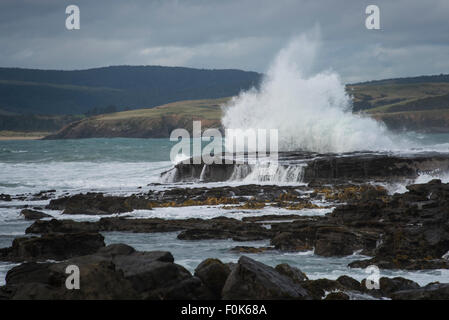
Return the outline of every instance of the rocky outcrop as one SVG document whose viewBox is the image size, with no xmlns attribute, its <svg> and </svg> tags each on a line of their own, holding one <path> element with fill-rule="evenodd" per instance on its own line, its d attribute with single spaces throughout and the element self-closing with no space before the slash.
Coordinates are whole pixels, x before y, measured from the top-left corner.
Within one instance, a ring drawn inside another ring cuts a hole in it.
<svg viewBox="0 0 449 320">
<path fill-rule="evenodd" d="M 52 217 L 52 216 L 39 211 L 28 209 L 24 209 L 19 213 L 27 220 L 38 220 L 43 218 Z"/>
<path fill-rule="evenodd" d="M 206 286 L 214 296 L 215 299 L 219 299 L 221 297 L 221 293 L 227 279 L 231 271 L 230 267 L 217 259 L 206 259 L 198 265 L 195 271 L 195 276 L 199 278 Z"/>
<path fill-rule="evenodd" d="M 308 280 L 308 278 L 305 273 L 304 273 L 299 269 L 295 267 L 293 267 L 285 263 L 281 264 L 280 264 L 275 267 L 275 270 L 281 274 L 286 276 L 290 278 L 293 282 L 297 283 L 301 283 L 307 280 Z"/>
<path fill-rule="evenodd" d="M 279 273 L 273 268 L 244 256 L 242 256 L 226 281 L 222 293 L 222 297 L 227 300 L 244 299 L 256 299 L 260 300 L 267 299 L 309 299 L 308 292 L 299 284 L 294 282 L 288 277 Z"/>
<path fill-rule="evenodd" d="M 49 221 L 37 221 L 26 230 L 26 233 L 33 233 L 42 234 L 58 232 L 79 232 L 83 231 L 90 232 L 113 231 L 149 233 L 158 232 L 170 232 L 184 230 L 178 235 L 178 239 L 187 240 L 218 239 L 226 239 L 231 238 L 237 241 L 245 241 L 267 239 L 271 236 L 271 232 L 257 223 L 244 222 L 240 220 L 223 217 L 208 219 L 187 219 L 169 220 L 157 218 L 139 219 L 113 218 L 103 218 L 96 222 L 77 222 L 70 220 L 59 220 L 53 219 Z"/>
<path fill-rule="evenodd" d="M 397 155 L 387 153 L 357 152 L 342 155 L 330 154 L 319 154 L 303 152 L 280 152 L 277 164 L 284 170 L 293 170 L 295 166 L 301 169 L 302 174 L 298 175 L 298 182 L 325 182 L 346 181 L 350 180 L 367 182 L 372 180 L 385 181 L 416 178 L 420 172 L 429 172 L 436 170 L 449 171 L 449 158 L 448 154 L 424 153 Z M 225 181 L 239 173 L 238 179 L 242 179 L 253 171 L 254 164 L 238 161 L 228 164 L 222 159 L 219 164 L 207 164 L 201 163 L 197 164 L 191 159 L 190 161 L 176 164 L 173 169 L 161 174 L 165 180 L 172 182 L 199 180 L 206 181 Z"/>
<path fill-rule="evenodd" d="M 105 215 L 119 213 L 129 212 L 135 209 L 151 209 L 151 203 L 144 197 L 133 196 L 129 197 L 109 196 L 105 196 L 100 193 L 88 193 L 86 194 L 80 194 L 72 196 L 64 197 L 57 199 L 51 200 L 49 204 L 46 208 L 53 210 L 63 210 L 63 214 L 74 214 L 97 215 Z"/>
<path fill-rule="evenodd" d="M 399 291 L 392 293 L 391 297 L 395 300 L 445 300 L 449 299 L 449 284 L 445 284 L 433 283 L 435 284 L 430 284 L 424 287 L 406 290 Z"/>
<path fill-rule="evenodd" d="M 0 201 L 5 201 L 9 202 L 13 200 L 12 199 L 10 195 L 8 194 L 0 194 Z"/>
<path fill-rule="evenodd" d="M 449 213 L 447 209 L 449 202 L 449 184 L 442 184 L 440 180 L 433 180 L 426 184 L 408 186 L 409 193 L 395 195 L 385 203 L 366 204 L 361 206 L 338 208 L 330 215 L 342 222 L 348 221 L 353 226 L 370 225 L 375 226 L 382 235 L 373 253 L 373 258 L 369 260 L 357 261 L 350 264 L 351 267 L 365 267 L 373 263 L 381 268 L 396 269 L 430 269 L 449 268 L 449 261 L 443 258 L 449 247 Z"/>
<path fill-rule="evenodd" d="M 63 260 L 77 256 L 85 255 L 93 253 L 105 245 L 103 236 L 98 233 L 79 233 L 57 234 L 51 233 L 36 237 L 24 237 L 14 239 L 11 247 L 0 249 L 0 260 L 7 261 L 16 261 L 14 262 L 29 261 Z"/>
<path fill-rule="evenodd" d="M 302 271 L 287 264 L 282 264 L 273 268 L 244 256 L 235 264 L 225 264 L 217 259 L 207 259 L 198 265 L 193 275 L 183 267 L 175 263 L 171 253 L 160 251 L 140 252 L 125 244 L 113 244 L 100 248 L 96 253 L 71 258 L 62 262 L 27 262 L 13 268 L 7 273 L 5 286 L 0 287 L 0 299 L 83 299 L 143 299 L 162 300 L 253 299 L 257 300 L 274 299 L 316 299 L 337 300 L 386 298 L 399 299 L 449 299 L 449 284 L 436 283 L 421 287 L 413 281 L 402 278 L 381 278 L 379 290 L 366 290 L 365 280 L 361 283 L 347 276 L 342 276 L 335 280 L 323 279 L 309 280 Z M 68 266 L 77 266 L 80 274 L 80 289 L 70 289 L 66 287 Z"/>
<path fill-rule="evenodd" d="M 58 263 L 26 263 L 9 270 L 6 279 L 6 286 L 0 288 L 0 298 L 11 299 L 157 299 L 212 299 L 213 295 L 200 279 L 191 275 L 189 271 L 173 262 L 173 256 L 168 252 L 139 252 L 126 245 L 116 244 L 104 248 L 93 254 L 74 258 Z M 76 265 L 80 271 L 80 290 L 67 290 L 65 283 L 67 275 L 65 271 L 68 265 Z"/>
<path fill-rule="evenodd" d="M 335 256 L 346 256 L 358 252 L 373 258 L 365 260 L 352 262 L 349 266 L 363 268 L 375 263 L 379 268 L 415 270 L 449 268 L 449 260 L 442 257 L 449 251 L 449 211 L 449 184 L 444 184 L 437 179 L 425 184 L 408 186 L 408 193 L 389 195 L 384 188 L 367 184 L 350 184 L 324 185 L 320 183 L 313 184 L 314 187 L 302 187 L 255 185 L 232 187 L 198 188 L 179 188 L 130 197 L 118 197 L 120 202 L 132 203 L 149 202 L 156 206 L 218 205 L 224 204 L 223 208 L 234 210 L 249 210 L 267 205 L 274 207 L 295 211 L 305 208 L 322 208 L 313 203 L 321 200 L 332 201 L 336 208 L 324 216 L 277 215 L 257 216 L 249 216 L 240 220 L 224 217 L 209 219 L 182 219 L 170 220 L 157 218 L 139 219 L 130 219 L 126 217 L 107 217 L 95 222 L 77 222 L 66 220 L 37 221 L 26 230 L 27 233 L 44 234 L 58 232 L 68 233 L 113 231 L 146 233 L 179 231 L 178 240 L 230 239 L 244 241 L 269 239 L 272 247 L 262 249 L 241 247 L 234 250 L 256 253 L 271 249 L 283 251 L 303 251 L 314 250 L 315 254 L 328 257 Z M 107 197 L 95 195 L 78 196 L 75 201 L 71 198 L 64 198 L 53 200 L 51 205 L 71 206 L 79 203 L 83 206 L 93 199 L 99 203 L 93 206 L 100 208 Z M 241 199 L 245 199 L 244 205 L 240 204 Z M 249 201 L 247 195 L 252 195 Z"/>
</svg>

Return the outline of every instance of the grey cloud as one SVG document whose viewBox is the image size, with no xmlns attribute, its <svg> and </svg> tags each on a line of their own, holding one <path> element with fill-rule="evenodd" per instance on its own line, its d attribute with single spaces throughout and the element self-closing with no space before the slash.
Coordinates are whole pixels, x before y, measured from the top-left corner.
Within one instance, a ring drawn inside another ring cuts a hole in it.
<svg viewBox="0 0 449 320">
<path fill-rule="evenodd" d="M 74 69 L 123 64 L 140 65 L 144 64 L 177 65 L 204 68 L 237 68 L 264 72 L 277 51 L 285 45 L 291 37 L 312 29 L 318 25 L 321 31 L 322 44 L 315 70 L 334 69 L 348 82 L 381 78 L 424 74 L 449 73 L 449 22 L 449 2 L 445 0 L 417 1 L 403 0 L 352 1 L 270 0 L 166 0 L 102 1 L 80 0 L 63 1 L 57 0 L 3 0 L 0 4 L 0 65 L 5 66 L 63 69 Z M 380 6 L 381 14 L 381 30 L 368 30 L 364 27 L 365 7 L 373 2 Z M 81 30 L 69 31 L 65 29 L 65 6 L 76 3 L 81 9 Z"/>
</svg>

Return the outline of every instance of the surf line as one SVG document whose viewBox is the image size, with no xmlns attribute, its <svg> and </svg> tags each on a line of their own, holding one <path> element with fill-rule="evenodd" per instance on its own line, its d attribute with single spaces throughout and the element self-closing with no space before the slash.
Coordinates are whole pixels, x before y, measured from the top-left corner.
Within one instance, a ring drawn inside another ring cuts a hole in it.
<svg viewBox="0 0 449 320">
<path fill-rule="evenodd" d="M 181 312 L 182 315 L 208 315 L 210 319 L 212 317 L 213 317 L 215 310 L 216 307 L 208 307 L 198 306 L 200 307 L 193 306 L 190 304 L 189 303 L 187 307 L 182 307 Z"/>
</svg>

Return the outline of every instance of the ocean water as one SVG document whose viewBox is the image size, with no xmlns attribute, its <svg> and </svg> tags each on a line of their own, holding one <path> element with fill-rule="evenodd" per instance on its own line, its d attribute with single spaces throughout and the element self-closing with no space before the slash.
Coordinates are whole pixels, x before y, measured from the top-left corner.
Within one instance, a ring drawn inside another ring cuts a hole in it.
<svg viewBox="0 0 449 320">
<path fill-rule="evenodd" d="M 112 194 L 127 194 L 144 191 L 154 188 L 171 188 L 171 184 L 152 184 L 161 182 L 160 174 L 173 166 L 168 157 L 174 143 L 166 139 L 117 139 L 58 140 L 54 141 L 0 141 L 0 193 L 25 196 L 26 200 L 0 201 L 0 247 L 9 247 L 14 238 L 25 234 L 25 230 L 32 222 L 26 221 L 19 214 L 21 207 L 26 205 L 38 208 L 58 219 L 95 220 L 101 218 L 94 216 L 62 216 L 60 211 L 43 210 L 48 200 L 31 201 L 32 195 L 43 190 L 55 189 L 57 195 L 94 191 L 106 192 Z M 176 262 L 193 271 L 204 258 L 215 257 L 227 262 L 237 261 L 240 255 L 229 251 L 233 246 L 265 246 L 269 243 L 265 241 L 247 242 L 236 242 L 229 240 L 186 241 L 176 239 L 176 233 L 150 234 L 104 233 L 107 243 L 125 242 L 139 250 L 166 250 L 172 252 Z M 317 256 L 310 252 L 289 254 L 291 253 L 268 252 L 268 253 L 248 255 L 270 266 L 285 262 L 299 267 L 311 278 L 320 278 L 324 277 L 334 279 L 341 275 L 346 274 L 360 280 L 368 276 L 363 269 L 349 269 L 347 265 L 350 261 L 365 258 L 356 254 L 351 256 L 340 258 L 326 258 Z M 137 217 L 155 217 L 174 219 L 194 217 L 207 219 L 219 216 L 226 216 L 240 219 L 247 215 L 281 214 L 291 214 L 291 211 L 270 208 L 246 211 L 228 210 L 217 207 L 202 207 L 170 208 L 158 208 L 154 210 L 136 210 L 133 214 Z M 407 133 L 407 139 L 414 141 L 415 151 L 435 150 L 449 152 L 449 134 L 428 135 Z M 382 271 L 382 276 L 402 276 L 424 284 L 434 281 L 449 282 L 449 270 L 433 270 L 418 272 L 396 271 Z M 6 272 L 16 264 L 1 262 L 0 267 L 0 285 L 4 284 Z M 323 215 L 333 209 L 318 209 L 314 210 L 303 210 L 297 213 L 305 215 Z M 205 185 L 210 186 L 252 182 L 247 180 L 209 184 Z M 416 179 L 422 182 L 433 177 L 423 176 Z M 186 184 L 187 188 L 197 184 Z"/>
</svg>

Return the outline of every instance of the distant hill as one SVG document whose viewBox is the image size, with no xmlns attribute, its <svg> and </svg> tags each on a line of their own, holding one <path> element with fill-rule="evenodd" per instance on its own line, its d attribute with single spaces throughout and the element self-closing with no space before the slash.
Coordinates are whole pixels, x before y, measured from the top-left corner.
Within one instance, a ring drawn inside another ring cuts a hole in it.
<svg viewBox="0 0 449 320">
<path fill-rule="evenodd" d="M 356 84 L 347 86 L 348 93 L 353 96 L 355 112 L 361 112 L 385 123 L 391 130 L 412 130 L 424 132 L 449 132 L 449 82 L 418 82 L 412 81 L 408 83 L 402 78 L 403 83 L 390 83 L 380 82 L 376 84 Z M 150 109 L 144 109 L 113 113 L 90 117 L 70 124 L 55 134 L 49 136 L 50 139 L 85 138 L 100 137 L 124 137 L 147 138 L 169 137 L 171 131 L 176 128 L 182 128 L 191 129 L 193 120 L 201 120 L 203 127 L 221 127 L 221 107 L 229 98 L 220 99 L 190 100 L 167 104 Z M 441 80 L 439 76 L 425 78 Z"/>
<path fill-rule="evenodd" d="M 414 105 L 413 110 L 439 109 L 446 108 L 449 102 L 449 82 L 427 82 L 419 83 L 415 82 L 405 83 L 390 83 L 381 82 L 377 83 L 348 85 L 347 88 L 348 93 L 353 96 L 353 111 L 382 112 L 389 112 L 398 111 L 397 108 L 401 108 L 401 111 L 405 111 L 402 105 L 411 103 Z M 439 97 L 438 99 L 432 99 L 428 102 L 428 98 L 434 98 Z M 427 99 L 421 102 L 420 99 Z"/>
<path fill-rule="evenodd" d="M 88 138 L 111 137 L 150 138 L 164 138 L 169 137 L 171 132 L 177 128 L 184 128 L 191 132 L 192 126 L 194 120 L 201 120 L 202 129 L 211 128 L 217 128 L 221 126 L 221 119 L 222 113 L 221 106 L 229 100 L 229 98 L 221 98 L 220 99 L 194 100 L 182 101 L 164 105 L 149 109 L 143 109 L 120 112 L 91 117 L 71 123 L 63 128 L 58 132 L 47 137 L 47 139 L 67 139 Z"/>
<path fill-rule="evenodd" d="M 424 76 L 408 78 L 400 78 L 366 82 L 347 86 L 347 90 L 353 97 L 353 112 L 363 112 L 384 123 L 392 130 L 410 130 L 424 132 L 449 132 L 449 75 L 436 75 L 434 76 Z"/>
<path fill-rule="evenodd" d="M 444 82 L 449 82 L 449 74 L 442 74 L 438 75 L 426 75 L 411 77 L 406 77 L 386 79 L 378 80 L 374 80 L 363 82 L 351 84 L 348 85 L 375 85 L 396 84 L 400 84 L 423 83 L 435 82 L 439 83 Z"/>
<path fill-rule="evenodd" d="M 87 113 L 94 109 L 103 109 L 113 106 L 119 110 L 146 108 L 182 100 L 203 99 L 209 99 L 235 95 L 242 91 L 258 85 L 262 75 L 258 73 L 231 69 L 223 70 L 211 70 L 176 67 L 150 66 L 113 66 L 109 67 L 71 71 L 47 70 L 12 68 L 0 68 L 0 114 L 10 113 L 23 114 L 54 114 L 58 115 L 67 114 L 71 115 Z"/>
</svg>

